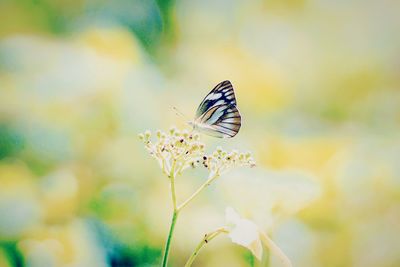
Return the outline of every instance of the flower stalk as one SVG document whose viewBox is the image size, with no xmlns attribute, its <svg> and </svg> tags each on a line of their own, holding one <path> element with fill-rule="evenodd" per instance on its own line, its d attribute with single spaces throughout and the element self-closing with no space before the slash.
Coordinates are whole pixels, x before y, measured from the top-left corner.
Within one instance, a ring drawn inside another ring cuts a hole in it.
<svg viewBox="0 0 400 267">
<path fill-rule="evenodd" d="M 202 247 L 208 243 L 213 239 L 222 233 L 228 233 L 228 231 L 224 228 L 220 228 L 212 232 L 205 234 L 203 239 L 201 241 L 197 246 L 186 263 L 185 266 L 186 267 L 190 267 L 198 254 Z"/>
<path fill-rule="evenodd" d="M 168 133 L 158 131 L 156 135 L 157 139 L 155 142 L 151 139 L 151 132 L 147 131 L 139 136 L 152 157 L 156 159 L 162 171 L 170 180 L 170 187 L 173 210 L 171 223 L 164 251 L 162 263 L 162 267 L 166 267 L 168 263 L 168 257 L 170 252 L 171 244 L 176 223 L 180 211 L 185 207 L 197 196 L 223 173 L 232 168 L 238 166 L 248 166 L 252 167 L 255 165 L 250 153 L 240 153 L 233 151 L 229 153 L 218 148 L 210 155 L 205 155 L 205 145 L 199 141 L 199 135 L 171 128 Z M 177 204 L 177 200 L 175 184 L 176 179 L 182 172 L 188 168 L 196 168 L 202 164 L 210 173 L 207 180 L 188 198 L 179 205 Z M 205 236 L 191 260 L 193 262 L 194 258 L 203 245 L 225 231 L 222 228 Z"/>
<path fill-rule="evenodd" d="M 207 181 L 202 184 L 189 198 L 180 205 L 178 206 L 177 210 L 179 211 L 181 210 L 191 202 L 196 196 L 200 194 L 202 190 L 203 190 L 208 186 L 216 179 L 220 176 L 218 175 L 220 174 L 216 173 L 212 175 L 211 176 L 211 177 L 207 179 Z"/>
<path fill-rule="evenodd" d="M 178 215 L 176 196 L 175 185 L 175 171 L 176 161 L 174 160 L 171 167 L 169 174 L 170 183 L 171 195 L 173 206 L 173 213 L 170 227 L 165 247 L 164 252 L 162 263 L 162 267 L 166 267 L 168 262 L 168 258 L 172 239 Z"/>
<path fill-rule="evenodd" d="M 168 259 L 170 248 L 171 243 L 175 227 L 178 215 L 178 212 L 175 210 L 173 213 L 173 214 L 170 227 L 168 236 L 165 247 L 164 252 L 162 263 L 162 267 L 166 267 L 168 262 Z"/>
</svg>

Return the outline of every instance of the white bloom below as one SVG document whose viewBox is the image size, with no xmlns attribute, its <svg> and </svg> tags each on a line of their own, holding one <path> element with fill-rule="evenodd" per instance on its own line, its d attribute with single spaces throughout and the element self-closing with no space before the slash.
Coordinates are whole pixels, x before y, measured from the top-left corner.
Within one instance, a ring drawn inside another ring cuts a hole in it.
<svg viewBox="0 0 400 267">
<path fill-rule="evenodd" d="M 229 236 L 234 243 L 241 245 L 245 247 L 250 250 L 257 259 L 261 260 L 262 254 L 262 246 L 259 233 L 258 227 L 251 221 L 240 217 L 233 208 L 229 207 L 226 210 L 226 221 L 227 229 L 229 232 Z"/>
</svg>

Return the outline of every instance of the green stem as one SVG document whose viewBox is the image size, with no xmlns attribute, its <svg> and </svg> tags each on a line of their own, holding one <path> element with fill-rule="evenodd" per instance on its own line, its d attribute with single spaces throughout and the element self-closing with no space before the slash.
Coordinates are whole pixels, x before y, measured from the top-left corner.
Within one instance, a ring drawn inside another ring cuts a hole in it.
<svg viewBox="0 0 400 267">
<path fill-rule="evenodd" d="M 168 259 L 170 248 L 171 243 L 175 226 L 179 211 L 177 209 L 176 193 L 175 188 L 175 172 L 176 160 L 174 160 L 171 167 L 169 174 L 170 182 L 171 195 L 173 206 L 173 214 L 171 223 L 168 236 L 165 247 L 162 263 L 162 267 L 166 267 L 168 263 Z"/>
<path fill-rule="evenodd" d="M 171 243 L 174 230 L 178 214 L 176 211 L 174 211 L 172 219 L 168 236 L 164 252 L 164 254 L 162 262 L 162 267 L 166 267 L 168 262 L 168 259 L 170 248 Z"/>
<path fill-rule="evenodd" d="M 177 211 L 179 211 L 181 210 L 193 200 L 201 191 L 212 183 L 215 179 L 219 177 L 219 175 L 217 171 L 215 174 L 211 176 L 208 180 L 199 187 L 189 198 L 180 205 L 178 206 Z"/>
<path fill-rule="evenodd" d="M 199 244 L 197 246 L 194 251 L 191 255 L 187 262 L 186 261 L 185 267 L 190 267 L 198 254 L 202 247 L 208 243 L 217 236 L 222 233 L 227 233 L 227 230 L 223 228 L 220 228 L 213 232 L 206 234 Z"/>
<path fill-rule="evenodd" d="M 172 199 L 173 206 L 174 212 L 178 212 L 177 207 L 176 193 L 175 186 L 175 177 L 173 173 L 174 169 L 174 166 L 171 171 L 170 178 L 171 195 Z"/>
<path fill-rule="evenodd" d="M 162 263 L 162 267 L 166 267 L 168 262 L 168 257 L 174 229 L 179 212 L 188 204 L 206 187 L 212 183 L 215 179 L 219 177 L 219 172 L 216 172 L 208 178 L 206 182 L 199 187 L 186 201 L 179 206 L 177 206 L 175 187 L 175 174 L 176 160 L 173 161 L 169 174 L 171 191 L 171 195 L 173 204 L 173 208 L 174 210 L 170 228 L 166 244 Z M 216 231 L 209 234 L 204 237 L 206 238 L 202 241 L 206 243 L 212 239 L 220 233 L 226 231 L 220 229 Z M 191 260 L 193 261 L 198 252 L 195 251 L 195 255 L 192 255 L 193 259 Z M 198 250 L 200 250 L 203 245 L 199 245 Z M 189 267 L 191 263 L 188 265 Z"/>
</svg>

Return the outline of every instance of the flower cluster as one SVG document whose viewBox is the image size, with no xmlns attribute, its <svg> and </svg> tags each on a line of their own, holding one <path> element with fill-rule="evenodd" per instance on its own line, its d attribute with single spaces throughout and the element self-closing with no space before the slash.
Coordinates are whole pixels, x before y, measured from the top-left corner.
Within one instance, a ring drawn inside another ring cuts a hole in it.
<svg viewBox="0 0 400 267">
<path fill-rule="evenodd" d="M 204 144 L 199 141 L 199 135 L 195 133 L 190 133 L 186 130 L 180 131 L 173 127 L 167 133 L 157 130 L 155 142 L 151 140 L 151 132 L 147 130 L 144 134 L 140 134 L 139 137 L 144 143 L 151 156 L 155 158 L 158 162 L 163 171 L 167 174 L 167 176 L 180 174 L 184 170 L 189 167 L 196 167 L 200 162 L 204 155 Z"/>
<path fill-rule="evenodd" d="M 234 167 L 247 166 L 254 167 L 255 163 L 250 153 L 240 153 L 234 149 L 232 152 L 223 151 L 219 146 L 211 155 L 203 157 L 203 163 L 204 167 L 208 168 L 212 173 L 219 175 Z"/>
<path fill-rule="evenodd" d="M 144 134 L 140 134 L 139 137 L 144 143 L 151 156 L 153 156 L 158 162 L 164 173 L 168 175 L 168 176 L 181 174 L 182 171 L 189 167 L 195 167 L 202 165 L 209 170 L 211 174 L 218 176 L 229 169 L 239 166 L 256 166 L 250 153 L 240 153 L 235 150 L 228 152 L 218 148 L 209 155 L 205 155 L 205 145 L 199 141 L 200 137 L 197 133 L 191 133 L 185 130 L 181 131 L 173 127 L 166 133 L 162 131 L 157 131 L 156 136 L 156 140 L 152 140 L 152 135 L 150 131 L 146 131 Z"/>
</svg>

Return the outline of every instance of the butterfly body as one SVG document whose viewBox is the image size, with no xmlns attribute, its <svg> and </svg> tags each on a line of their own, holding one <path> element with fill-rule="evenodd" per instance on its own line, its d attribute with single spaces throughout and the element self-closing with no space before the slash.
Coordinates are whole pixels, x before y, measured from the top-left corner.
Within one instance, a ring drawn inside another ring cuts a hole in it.
<svg viewBox="0 0 400 267">
<path fill-rule="evenodd" d="M 227 138 L 234 137 L 238 132 L 241 126 L 241 116 L 236 106 L 236 99 L 234 93 L 232 84 L 228 81 L 223 81 L 216 86 L 203 100 L 199 106 L 196 113 L 196 117 L 190 124 L 193 126 L 194 130 L 216 137 L 223 138 Z"/>
</svg>

